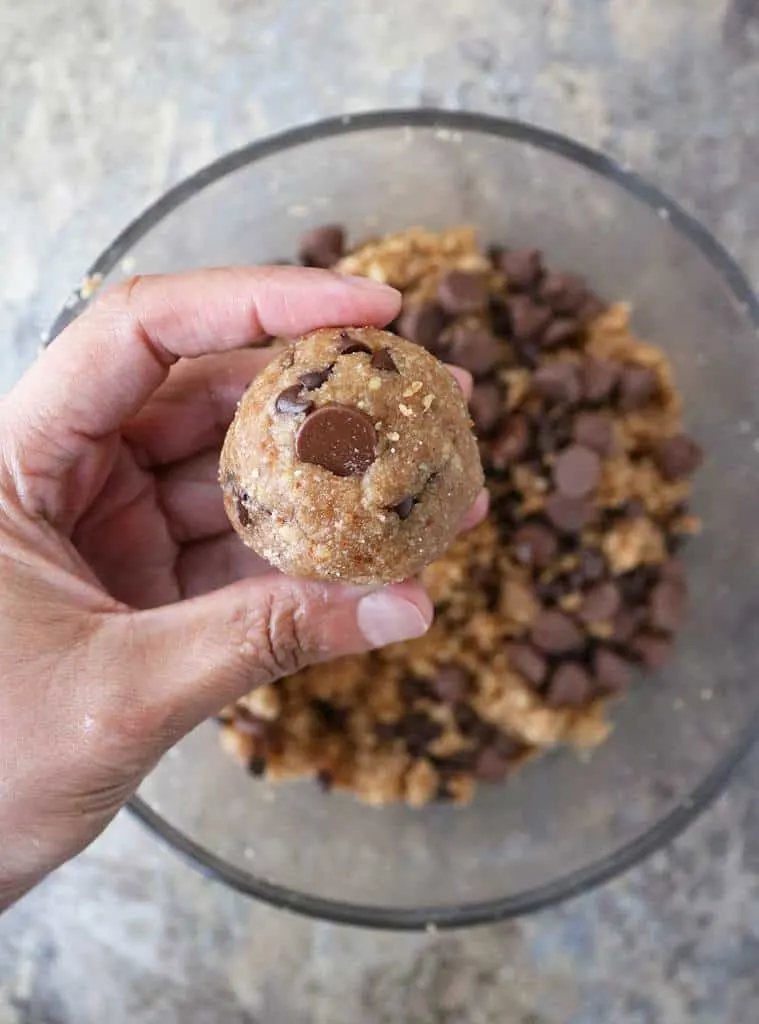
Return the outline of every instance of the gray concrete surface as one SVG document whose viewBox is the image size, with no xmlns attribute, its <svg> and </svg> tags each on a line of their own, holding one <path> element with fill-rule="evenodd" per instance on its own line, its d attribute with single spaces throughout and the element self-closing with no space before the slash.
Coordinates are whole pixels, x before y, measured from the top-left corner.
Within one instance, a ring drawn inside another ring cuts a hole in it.
<svg viewBox="0 0 759 1024">
<path fill-rule="evenodd" d="M 705 221 L 759 283 L 759 8 L 757 0 L 500 0 L 404 0 L 404 4 L 287 0 L 74 0 L 66 6 L 43 0 L 0 1 L 0 321 L 2 386 L 9 386 L 32 357 L 40 335 L 89 260 L 131 216 L 178 178 L 229 148 L 276 129 L 331 114 L 389 105 L 435 104 L 524 117 L 600 146 L 656 181 Z M 447 936 L 401 936 L 366 933 L 298 920 L 244 900 L 197 876 L 122 816 L 100 841 L 0 919 L 0 1024 L 213 1024 L 669 1024 L 755 1021 L 759 1012 L 759 752 L 743 767 L 727 794 L 669 850 L 601 890 L 530 919 Z"/>
</svg>

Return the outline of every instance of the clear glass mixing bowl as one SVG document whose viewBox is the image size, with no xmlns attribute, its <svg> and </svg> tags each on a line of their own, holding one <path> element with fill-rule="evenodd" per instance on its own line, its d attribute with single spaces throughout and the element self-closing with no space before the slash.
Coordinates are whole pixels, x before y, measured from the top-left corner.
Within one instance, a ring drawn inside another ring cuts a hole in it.
<svg viewBox="0 0 759 1024">
<path fill-rule="evenodd" d="M 759 306 L 740 270 L 709 234 L 663 194 L 602 156 L 560 136 L 521 124 L 467 114 L 425 110 L 377 113 L 336 119 L 286 133 L 231 153 L 170 191 L 123 232 L 90 270 L 111 282 L 133 272 L 175 271 L 202 265 L 265 262 L 292 256 L 303 229 L 329 220 L 344 223 L 353 239 L 417 224 L 439 227 L 465 222 L 477 225 L 482 240 L 541 246 L 554 266 L 582 271 L 601 295 L 633 302 L 635 329 L 667 350 L 686 398 L 688 428 L 707 450 L 709 460 L 697 479 L 693 506 L 705 521 L 705 533 L 688 550 L 694 607 L 674 658 L 658 678 L 643 679 L 612 713 L 616 728 L 610 741 L 587 760 L 561 750 L 536 761 L 501 787 L 486 789 L 469 808 L 370 809 L 341 794 L 323 794 L 311 783 L 272 786 L 249 777 L 221 753 L 214 723 L 204 725 L 172 751 L 145 782 L 131 808 L 152 830 L 208 873 L 245 893 L 313 916 L 369 926 L 407 928 L 472 924 L 535 910 L 608 879 L 673 838 L 723 786 L 759 727 L 759 638 L 754 631 L 759 611 L 759 531 L 756 512 L 759 457 Z M 56 334 L 84 304 L 77 292 L 52 329 Z"/>
</svg>

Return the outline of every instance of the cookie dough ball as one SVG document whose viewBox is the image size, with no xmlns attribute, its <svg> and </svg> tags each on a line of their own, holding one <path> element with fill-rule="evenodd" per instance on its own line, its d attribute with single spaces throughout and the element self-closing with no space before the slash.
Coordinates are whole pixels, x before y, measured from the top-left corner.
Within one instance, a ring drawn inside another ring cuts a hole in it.
<svg viewBox="0 0 759 1024">
<path fill-rule="evenodd" d="M 287 574 L 364 583 L 400 581 L 413 575 L 447 548 L 483 484 L 483 472 L 464 396 L 455 380 L 439 361 L 417 345 L 375 328 L 317 329 L 290 346 L 261 373 L 246 391 L 226 438 L 221 458 L 220 477 L 228 517 L 244 543 Z"/>
</svg>

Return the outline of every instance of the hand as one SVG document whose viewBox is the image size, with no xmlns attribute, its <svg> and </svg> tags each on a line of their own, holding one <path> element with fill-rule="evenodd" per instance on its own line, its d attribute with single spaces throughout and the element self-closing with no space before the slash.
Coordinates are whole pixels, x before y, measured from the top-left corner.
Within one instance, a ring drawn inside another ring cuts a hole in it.
<svg viewBox="0 0 759 1024">
<path fill-rule="evenodd" d="M 193 727 L 248 690 L 308 664 L 423 634 L 432 619 L 431 603 L 420 586 L 412 581 L 379 590 L 293 579 L 274 572 L 240 544 L 227 522 L 216 477 L 219 449 L 239 397 L 272 352 L 244 348 L 267 334 L 294 336 L 316 327 L 356 323 L 383 325 L 398 313 L 399 295 L 387 287 L 318 270 L 268 268 L 207 271 L 172 277 L 136 278 L 104 294 L 56 340 L 0 406 L 0 837 L 0 909 L 97 836 L 166 750 Z M 481 498 L 469 519 L 485 514 Z"/>
</svg>

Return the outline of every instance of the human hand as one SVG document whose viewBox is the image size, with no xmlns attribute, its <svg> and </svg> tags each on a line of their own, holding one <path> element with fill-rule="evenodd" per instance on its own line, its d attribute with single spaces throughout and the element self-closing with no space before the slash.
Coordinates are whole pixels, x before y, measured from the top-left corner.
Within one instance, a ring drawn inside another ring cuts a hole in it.
<svg viewBox="0 0 759 1024">
<path fill-rule="evenodd" d="M 390 288 L 317 270 L 260 268 L 205 271 L 174 277 L 136 278 L 104 294 L 56 340 L 0 406 L 0 750 L 0 909 L 58 865 L 79 851 L 100 832 L 168 747 L 206 718 L 253 687 L 312 663 L 422 634 L 432 619 L 431 601 L 413 581 L 379 590 L 293 579 L 274 572 L 240 544 L 226 518 L 216 477 L 219 448 L 242 391 L 273 353 L 244 347 L 268 334 L 296 335 L 316 327 L 354 323 L 383 325 L 397 314 L 400 297 Z M 485 503 L 480 500 L 468 519 L 481 518 Z"/>
</svg>

